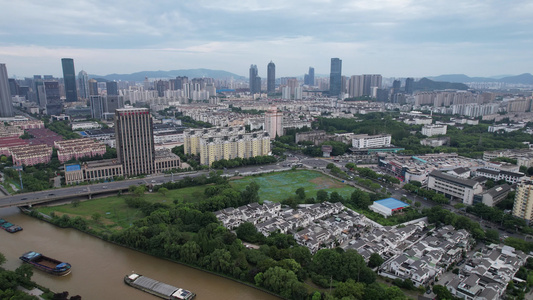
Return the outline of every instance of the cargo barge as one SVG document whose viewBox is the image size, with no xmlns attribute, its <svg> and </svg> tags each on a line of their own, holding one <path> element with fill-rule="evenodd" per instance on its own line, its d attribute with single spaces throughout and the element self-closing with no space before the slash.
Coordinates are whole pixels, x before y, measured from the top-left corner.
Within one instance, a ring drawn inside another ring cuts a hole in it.
<svg viewBox="0 0 533 300">
<path fill-rule="evenodd" d="M 193 299 L 196 295 L 190 291 L 172 286 L 147 277 L 137 274 L 133 274 L 124 276 L 124 282 L 129 285 L 133 287 L 141 290 L 164 299 L 171 300 L 188 300 Z"/>
<path fill-rule="evenodd" d="M 1 228 L 10 233 L 14 233 L 23 230 L 22 227 L 15 225 L 3 219 L 0 219 L 0 228 Z"/>
<path fill-rule="evenodd" d="M 71 271 L 71 265 L 68 263 L 59 261 L 55 259 L 45 256 L 39 253 L 31 251 L 24 254 L 19 258 L 24 262 L 28 263 L 41 270 L 50 274 L 59 276 L 68 275 Z"/>
</svg>

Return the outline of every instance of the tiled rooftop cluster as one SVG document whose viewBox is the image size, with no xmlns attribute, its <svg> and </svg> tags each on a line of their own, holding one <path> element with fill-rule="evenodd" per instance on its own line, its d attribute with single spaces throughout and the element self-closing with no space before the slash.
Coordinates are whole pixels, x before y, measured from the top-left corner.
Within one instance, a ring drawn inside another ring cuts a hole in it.
<svg viewBox="0 0 533 300">
<path fill-rule="evenodd" d="M 215 212 L 216 217 L 222 222 L 224 226 L 230 229 L 233 229 L 246 222 L 249 222 L 255 225 L 265 222 L 267 220 L 279 215 L 282 206 L 278 203 L 267 204 L 261 205 L 257 203 L 252 203 L 247 205 L 236 208 L 231 207 Z"/>
<path fill-rule="evenodd" d="M 421 237 L 426 226 L 425 222 L 421 221 L 414 224 L 408 225 L 402 228 L 384 227 L 365 228 L 363 232 L 355 236 L 357 238 L 350 241 L 345 245 L 341 245 L 341 248 L 346 250 L 351 249 L 355 250 L 366 259 L 368 259 L 372 253 L 377 253 L 385 258 L 389 258 L 399 253 Z"/>
<path fill-rule="evenodd" d="M 333 203 L 326 202 L 315 204 L 302 208 L 281 210 L 281 205 L 278 203 L 260 205 L 256 203 L 250 204 L 236 208 L 230 208 L 219 211 L 215 213 L 218 219 L 227 227 L 231 229 L 235 228 L 241 224 L 247 222 L 254 224 L 259 232 L 267 236 L 272 232 L 279 230 L 279 232 L 287 234 L 288 233 L 295 232 L 300 228 L 304 228 L 313 225 L 320 219 L 339 213 L 346 208 L 340 203 Z M 302 245 L 313 244 L 317 243 L 320 244 L 331 238 L 332 234 L 336 235 L 340 235 L 343 230 L 336 229 L 329 233 L 330 228 L 323 234 L 307 234 L 302 230 L 294 235 L 297 242 Z M 319 248 L 313 247 L 310 251 L 317 251 Z M 315 241 L 312 244 L 311 239 Z"/>
<path fill-rule="evenodd" d="M 274 231 L 293 235 L 298 244 L 309 248 L 312 253 L 324 248 L 331 248 L 338 247 L 357 250 L 367 261 L 371 254 L 375 252 L 387 258 L 399 253 L 423 236 L 426 226 L 425 221 L 419 221 L 401 228 L 384 227 L 353 211 L 347 209 L 340 203 L 333 203 L 325 202 L 311 205 L 303 205 L 297 209 L 284 209 L 277 203 L 261 205 L 254 203 L 236 208 L 229 208 L 215 212 L 216 217 L 227 227 L 233 229 L 245 222 L 249 222 L 255 225 L 259 232 L 267 236 Z"/>
<path fill-rule="evenodd" d="M 31 129 L 27 129 L 27 132 L 33 136 L 35 137 L 30 140 L 30 143 L 33 145 L 41 144 L 45 144 L 51 147 L 53 147 L 55 141 L 59 141 L 63 139 L 60 135 L 48 129 L 44 128 L 29 128 Z"/>
<path fill-rule="evenodd" d="M 452 293 L 458 297 L 469 299 L 500 299 L 505 291 L 507 285 L 514 277 L 520 267 L 524 265 L 528 257 L 524 252 L 517 250 L 509 246 L 492 244 L 486 247 L 480 252 L 476 253 L 471 259 L 468 259 L 459 276 L 450 281 L 447 287 Z"/>
<path fill-rule="evenodd" d="M 436 230 L 432 234 L 422 238 L 406 248 L 399 254 L 385 263 L 380 270 L 380 275 L 395 278 L 408 279 L 412 280 L 415 286 L 426 285 L 437 276 L 443 274 L 448 266 L 461 259 L 463 251 L 467 251 L 471 246 L 469 233 L 463 229 L 459 230 L 455 230 L 449 225 Z"/>
<path fill-rule="evenodd" d="M 364 228 L 366 228 L 368 219 L 363 215 L 361 215 L 351 210 L 336 212 L 324 218 L 319 219 L 312 222 L 304 229 L 299 231 L 294 234 L 295 239 L 300 245 L 305 246 L 313 253 L 322 248 L 333 248 L 338 246 L 343 243 L 346 244 L 353 239 L 358 237 Z"/>
</svg>

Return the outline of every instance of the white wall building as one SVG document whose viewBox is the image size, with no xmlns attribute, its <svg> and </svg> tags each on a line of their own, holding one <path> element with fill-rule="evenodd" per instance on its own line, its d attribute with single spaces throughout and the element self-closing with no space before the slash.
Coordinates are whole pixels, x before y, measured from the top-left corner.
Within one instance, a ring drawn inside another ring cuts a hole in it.
<svg viewBox="0 0 533 300">
<path fill-rule="evenodd" d="M 264 130 L 267 131 L 270 136 L 270 139 L 275 139 L 277 135 L 278 136 L 282 136 L 283 134 L 282 119 L 283 121 L 283 112 L 278 111 L 276 107 L 272 107 L 270 110 L 265 113 L 265 126 Z"/>
<path fill-rule="evenodd" d="M 426 125 L 422 127 L 422 134 L 426 136 L 445 135 L 447 132 L 447 125 Z"/>
<path fill-rule="evenodd" d="M 359 135 L 355 135 L 352 139 L 352 146 L 355 148 L 359 149 L 370 148 L 389 147 L 391 143 L 391 135 L 376 135 L 370 136 L 367 134 L 361 134 Z"/>
</svg>

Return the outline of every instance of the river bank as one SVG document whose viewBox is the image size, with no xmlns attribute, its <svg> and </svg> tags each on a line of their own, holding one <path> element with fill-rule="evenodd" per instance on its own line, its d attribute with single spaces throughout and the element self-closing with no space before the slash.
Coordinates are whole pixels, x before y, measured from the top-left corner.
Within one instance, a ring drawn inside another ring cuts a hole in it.
<svg viewBox="0 0 533 300">
<path fill-rule="evenodd" d="M 152 299 L 148 295 L 125 285 L 123 281 L 124 275 L 137 272 L 158 280 L 194 291 L 197 295 L 197 299 L 258 299 L 273 300 L 279 298 L 256 289 L 219 276 L 180 264 L 174 263 L 107 242 L 101 239 L 70 228 L 60 228 L 41 220 L 23 214 L 14 208 L 0 209 L 0 217 L 4 217 L 23 226 L 24 230 L 16 234 L 0 232 L 0 252 L 4 253 L 8 261 L 4 264 L 5 269 L 15 270 L 21 263 L 17 258 L 23 253 L 30 250 L 39 251 L 68 262 L 72 264 L 73 268 L 72 274 L 62 277 L 53 277 L 45 273 L 36 270 L 32 280 L 57 292 L 67 291 L 72 295 L 78 294 L 85 299 Z"/>
</svg>

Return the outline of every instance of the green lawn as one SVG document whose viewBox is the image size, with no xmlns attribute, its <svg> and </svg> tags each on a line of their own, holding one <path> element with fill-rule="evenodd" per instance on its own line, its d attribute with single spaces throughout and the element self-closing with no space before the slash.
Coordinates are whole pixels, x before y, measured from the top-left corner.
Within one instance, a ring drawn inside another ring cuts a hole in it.
<svg viewBox="0 0 533 300">
<path fill-rule="evenodd" d="M 89 222 L 89 226 L 104 231 L 114 231 L 129 227 L 132 222 L 143 217 L 143 214 L 137 209 L 130 208 L 125 204 L 124 197 L 112 196 L 113 197 L 100 198 L 79 202 L 77 206 L 73 204 L 68 204 L 56 206 L 44 207 L 35 208 L 36 210 L 45 214 L 49 215 L 53 212 L 59 215 L 67 214 L 72 218 L 79 216 Z M 92 220 L 92 215 L 96 213 L 100 214 L 102 218 L 98 223 Z"/>
<path fill-rule="evenodd" d="M 330 177 L 326 176 L 319 172 L 306 170 L 296 170 L 298 171 L 279 172 L 267 174 L 260 176 L 251 176 L 241 179 L 235 180 L 230 183 L 239 190 L 243 190 L 248 184 L 254 181 L 260 186 L 259 195 L 262 201 L 266 200 L 279 202 L 295 194 L 296 189 L 303 186 L 307 197 L 316 197 L 317 190 L 324 190 L 330 193 L 335 191 L 344 197 L 349 197 L 353 191 L 354 188 Z"/>
<path fill-rule="evenodd" d="M 231 181 L 231 185 L 237 189 L 242 190 L 253 181 L 260 185 L 260 199 L 278 202 L 295 194 L 295 190 L 301 186 L 305 189 L 307 197 L 316 197 L 316 192 L 321 189 L 330 192 L 336 191 L 344 197 L 349 197 L 354 188 L 315 171 L 299 170 L 279 173 L 273 173 L 260 176 L 252 176 Z M 112 196 L 110 197 L 93 199 L 80 202 L 76 205 L 70 204 L 46 207 L 39 207 L 35 209 L 49 216 L 52 211 L 58 215 L 68 214 L 71 218 L 79 216 L 88 221 L 89 225 L 96 230 L 111 233 L 129 227 L 132 222 L 145 216 L 139 210 L 130 208 L 125 203 L 126 196 Z M 166 203 L 170 204 L 175 200 L 182 202 L 192 202 L 205 199 L 204 192 L 207 186 L 197 186 L 168 191 L 165 195 L 158 193 L 146 193 L 143 198 L 151 202 Z M 100 214 L 101 218 L 97 223 L 91 217 L 96 213 Z"/>
</svg>

